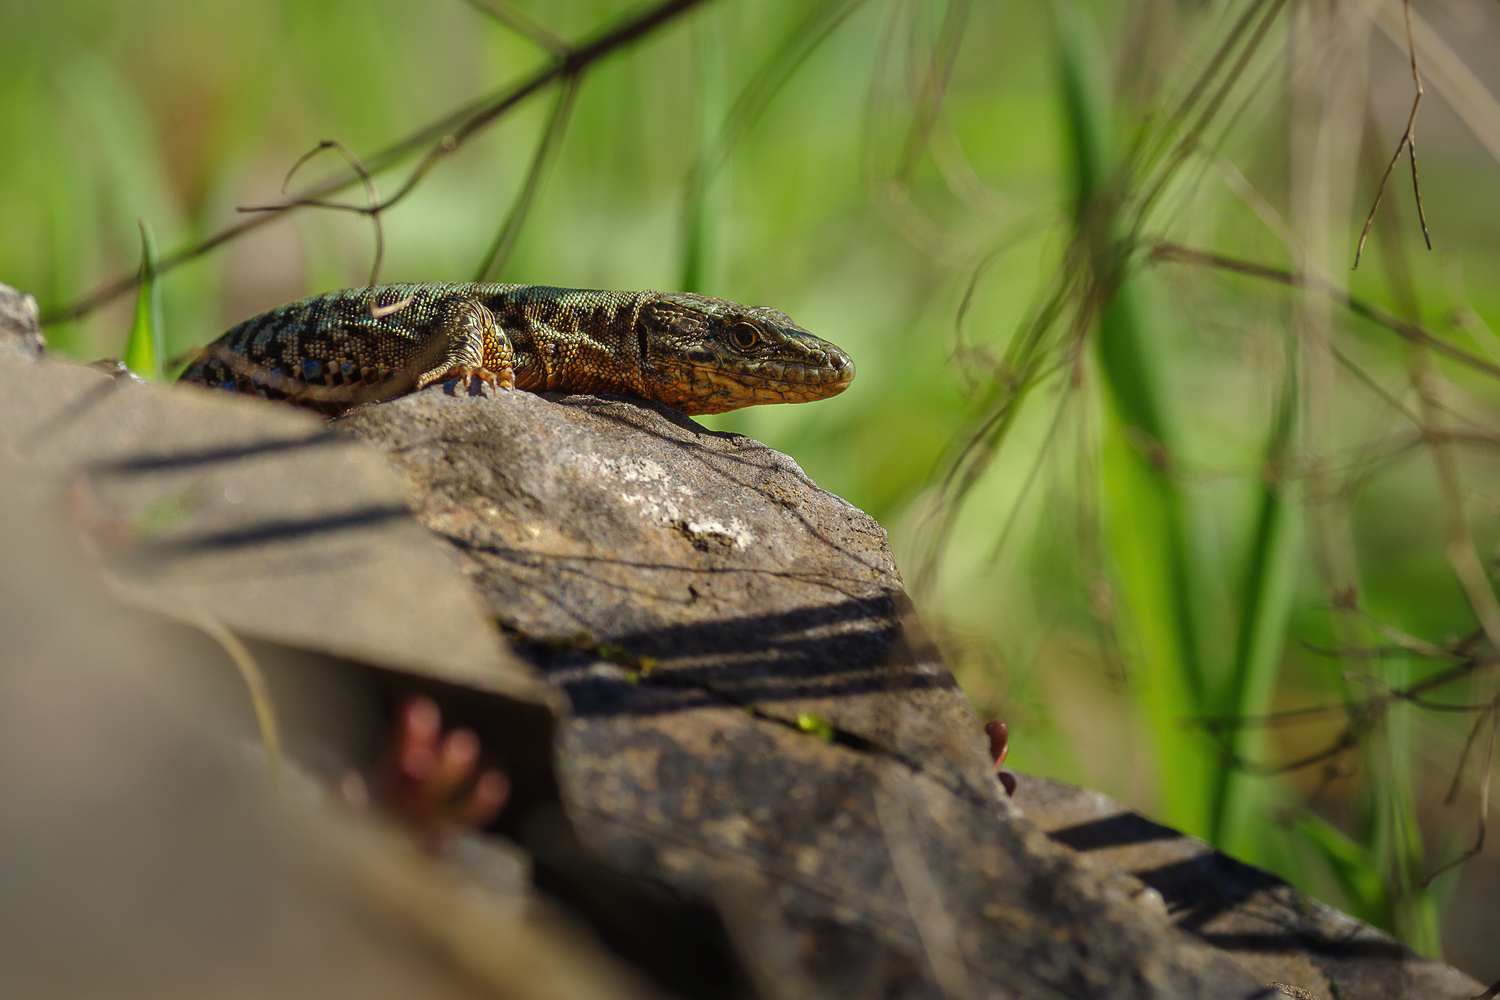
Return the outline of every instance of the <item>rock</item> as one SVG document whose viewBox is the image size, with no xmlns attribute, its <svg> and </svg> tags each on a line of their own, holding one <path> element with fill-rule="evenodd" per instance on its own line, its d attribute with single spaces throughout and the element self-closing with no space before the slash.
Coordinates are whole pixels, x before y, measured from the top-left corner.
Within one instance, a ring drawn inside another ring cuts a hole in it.
<svg viewBox="0 0 1500 1000">
<path fill-rule="evenodd" d="M 658 997 L 600 949 L 548 915 L 525 885 L 491 879 L 481 894 L 468 874 L 422 854 L 411 841 L 363 814 L 330 807 L 314 783 L 289 779 L 281 796 L 268 780 L 265 756 L 247 754 L 238 736 L 245 690 L 229 685 L 216 692 L 192 681 L 232 672 L 221 653 L 169 619 L 122 603 L 92 559 L 80 558 L 77 522 L 57 517 L 54 486 L 0 451 L 0 876 L 0 997 L 238 997 L 472 1000 L 553 1000 L 557 997 L 636 1000 Z M 0 398 L 17 389 L 0 363 Z"/>
<path fill-rule="evenodd" d="M 551 401 L 529 393 L 502 393 L 492 399 L 446 396 L 439 391 L 366 408 L 341 424 L 384 450 L 407 476 L 412 502 L 423 522 L 455 546 L 488 605 L 520 649 L 545 662 L 581 717 L 675 711 L 697 705 L 735 706 L 793 726 L 828 724 L 835 739 L 877 749 L 983 800 L 995 797 L 983 736 L 974 726 L 972 710 L 932 648 L 914 633 L 910 607 L 879 524 L 863 512 L 817 487 L 792 460 L 747 437 L 710 432 L 666 406 L 580 396 Z"/>
<path fill-rule="evenodd" d="M 378 455 L 309 414 L 192 387 L 155 387 L 46 359 L 31 364 L 0 353 L 0 460 L 10 460 L 93 550 L 126 602 L 189 624 L 212 663 L 225 657 L 202 633 L 203 622 L 226 627 L 262 654 L 293 745 L 309 764 L 331 772 L 373 758 L 381 735 L 383 708 L 402 691 L 421 690 L 437 695 L 451 715 L 480 724 L 487 743 L 511 766 L 521 804 L 555 802 L 557 794 L 551 767 L 554 693 L 509 652 L 446 553 L 408 513 L 401 484 Z M 226 663 L 212 671 L 230 684 L 239 683 Z"/>
<path fill-rule="evenodd" d="M 38 304 L 33 296 L 22 293 L 0 282 L 0 350 L 27 360 L 33 360 L 41 355 L 45 348 L 45 340 L 40 330 Z"/>
<path fill-rule="evenodd" d="M 1026 815 L 1057 842 L 1076 850 L 1092 865 L 1136 878 L 1161 897 L 1176 926 L 1219 948 L 1263 982 L 1278 984 L 1287 995 L 1366 1000 L 1466 1000 L 1483 992 L 1482 985 L 1443 963 L 1420 957 L 1389 936 L 1303 894 L 1269 873 L 1229 858 L 1204 842 L 1153 822 L 1098 793 L 1048 779 L 1018 773 L 1017 801 Z"/>
<path fill-rule="evenodd" d="M 1180 934 L 1130 894 L 1133 881 L 1094 872 L 1010 810 L 995 782 L 978 719 L 916 627 L 881 529 L 871 518 L 811 483 L 792 460 L 742 436 L 712 433 L 671 409 L 611 397 L 465 396 L 448 385 L 354 412 L 340 423 L 380 448 L 405 477 L 417 516 L 462 554 L 463 567 L 522 652 L 570 697 L 574 715 L 563 724 L 559 761 L 565 803 L 585 846 L 608 865 L 712 906 L 723 916 L 742 963 L 794 995 L 854 997 L 1248 997 L 1262 994 L 1259 982 L 1227 959 Z"/>
</svg>

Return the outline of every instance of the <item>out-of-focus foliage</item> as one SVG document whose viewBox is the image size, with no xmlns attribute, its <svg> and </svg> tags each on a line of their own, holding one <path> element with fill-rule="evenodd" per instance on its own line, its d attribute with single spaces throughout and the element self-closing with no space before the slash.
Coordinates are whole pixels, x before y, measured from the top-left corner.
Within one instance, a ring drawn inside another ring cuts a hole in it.
<svg viewBox="0 0 1500 1000">
<path fill-rule="evenodd" d="M 1424 893 L 1421 878 L 1472 840 L 1494 714 L 1371 701 L 1478 654 L 1480 664 L 1424 700 L 1485 707 L 1495 695 L 1493 646 L 1476 632 L 1500 529 L 1500 380 L 1346 309 L 1342 289 L 1484 360 L 1500 353 L 1500 104 L 1500 8 L 1475 0 L 1417 4 L 1417 35 L 1454 48 L 1431 66 L 1417 124 L 1423 199 L 1435 249 L 1423 248 L 1404 160 L 1395 169 L 1358 271 L 1349 270 L 1359 230 L 1407 118 L 1413 91 L 1398 0 L 1346 0 L 1316 8 L 1269 0 L 1014 3 L 900 0 L 712 0 L 589 68 L 496 279 L 592 287 L 683 287 L 780 308 L 857 359 L 858 380 L 834 402 L 746 410 L 711 420 L 789 451 L 817 481 L 881 518 L 922 608 L 980 712 L 1009 719 L 1015 765 L 1096 786 L 1281 873 L 1432 951 L 1451 876 Z M 235 207 L 276 202 L 288 167 L 325 138 L 366 156 L 549 62 L 547 49 L 459 0 L 138 0 L 0 4 L 0 279 L 37 295 L 47 313 L 140 266 L 137 219 L 150 222 L 165 257 L 237 220 Z M 375 249 L 366 217 L 305 209 L 160 276 L 167 357 L 178 355 L 244 317 L 306 293 L 365 282 Z M 555 87 L 533 97 L 449 156 L 384 216 L 384 280 L 470 279 L 495 245 L 555 105 Z M 54 346 L 83 358 L 122 353 L 132 321 L 130 294 L 49 331 Z M 562 40 L 585 39 L 629 12 L 620 2 L 569 0 L 523 8 Z M 1302 275 L 1304 290 L 1198 258 L 1154 259 L 1157 240 Z M 1350 731 L 1345 752 L 1281 778 L 1247 774 L 1230 757 L 1272 765 L 1316 754 Z M 1336 709 L 1274 726 L 1193 723 L 1329 704 Z M 331 151 L 300 168 L 293 186 L 345 169 Z M 1476 735 L 1453 805 L 1442 806 L 1471 728 Z M 1469 861 L 1467 883 L 1500 878 L 1492 855 Z M 376 177 L 383 194 L 397 190 L 410 160 Z"/>
</svg>

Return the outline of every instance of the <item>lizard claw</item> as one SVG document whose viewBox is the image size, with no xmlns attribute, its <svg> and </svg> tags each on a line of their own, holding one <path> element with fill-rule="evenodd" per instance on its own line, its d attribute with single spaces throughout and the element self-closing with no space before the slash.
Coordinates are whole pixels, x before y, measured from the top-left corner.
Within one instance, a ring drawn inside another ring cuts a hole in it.
<svg viewBox="0 0 1500 1000">
<path fill-rule="evenodd" d="M 515 388 L 514 371 L 508 365 L 497 372 L 485 367 L 460 367 L 450 372 L 449 376 L 458 380 L 466 390 L 471 389 L 475 380 L 493 388 L 510 390 Z"/>
<path fill-rule="evenodd" d="M 509 390 L 516 388 L 514 370 L 509 366 L 505 366 L 497 372 L 485 367 L 456 366 L 448 370 L 431 373 L 420 378 L 416 387 L 420 390 L 440 381 L 458 381 L 466 391 L 472 388 L 473 382 L 477 380 L 493 388 Z"/>
</svg>

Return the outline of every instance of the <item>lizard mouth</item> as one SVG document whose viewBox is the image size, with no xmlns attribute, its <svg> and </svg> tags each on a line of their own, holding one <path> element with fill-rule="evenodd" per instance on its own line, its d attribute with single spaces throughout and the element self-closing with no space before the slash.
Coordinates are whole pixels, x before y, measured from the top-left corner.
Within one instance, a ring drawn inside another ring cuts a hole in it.
<svg viewBox="0 0 1500 1000">
<path fill-rule="evenodd" d="M 698 348 L 680 353 L 657 369 L 657 391 L 664 393 L 662 401 L 692 415 L 722 412 L 756 404 L 810 402 L 841 394 L 854 379 L 855 367 L 851 359 L 835 345 L 819 342 L 813 344 L 795 343 L 769 356 L 744 356 L 726 351 Z"/>
<path fill-rule="evenodd" d="M 810 402 L 831 397 L 844 391 L 853 379 L 852 364 L 847 364 L 841 369 L 790 362 L 778 371 L 759 367 L 754 371 L 738 370 L 732 366 L 692 365 L 698 385 L 692 405 L 701 412 L 716 412 L 754 404 Z"/>
<path fill-rule="evenodd" d="M 841 369 L 790 362 L 758 366 L 754 370 L 738 368 L 732 365 L 720 366 L 692 366 L 703 372 L 721 377 L 725 376 L 751 384 L 797 386 L 827 386 L 846 385 L 853 380 L 853 366 L 847 365 Z"/>
<path fill-rule="evenodd" d="M 855 374 L 854 364 L 848 356 L 836 349 L 820 351 L 810 360 L 771 358 L 743 361 L 736 358 L 720 358 L 717 363 L 707 364 L 689 361 L 689 366 L 710 376 L 729 377 L 749 384 L 812 387 L 830 387 L 829 395 L 852 382 Z"/>
</svg>

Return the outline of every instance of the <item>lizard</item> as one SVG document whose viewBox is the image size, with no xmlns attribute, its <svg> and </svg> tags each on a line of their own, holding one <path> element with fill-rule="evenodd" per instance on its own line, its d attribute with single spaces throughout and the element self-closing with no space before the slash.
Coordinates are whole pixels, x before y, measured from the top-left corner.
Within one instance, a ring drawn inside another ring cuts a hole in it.
<svg viewBox="0 0 1500 1000">
<path fill-rule="evenodd" d="M 844 351 L 800 328 L 782 312 L 692 293 L 603 291 L 514 284 L 420 283 L 351 288 L 308 297 L 245 320 L 200 351 L 178 380 L 289 401 L 333 416 L 361 403 L 389 399 L 447 380 L 540 392 L 622 394 L 652 400 L 691 415 L 712 414 L 760 403 L 812 401 L 841 393 L 854 378 L 854 364 Z"/>
</svg>

